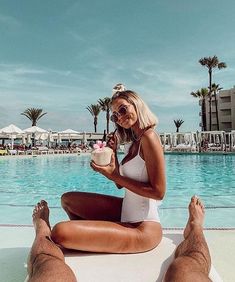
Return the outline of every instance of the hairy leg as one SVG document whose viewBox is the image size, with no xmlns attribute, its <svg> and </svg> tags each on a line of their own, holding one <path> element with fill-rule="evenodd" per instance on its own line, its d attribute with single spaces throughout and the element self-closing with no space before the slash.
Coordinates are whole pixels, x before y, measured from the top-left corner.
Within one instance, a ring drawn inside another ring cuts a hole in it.
<svg viewBox="0 0 235 282">
<path fill-rule="evenodd" d="M 175 255 L 175 259 L 170 266 L 167 271 L 165 277 L 165 281 L 177 282 L 196 281 L 211 281 L 208 277 L 211 265 L 211 260 L 208 247 L 203 233 L 204 207 L 200 200 L 195 195 L 191 200 L 189 207 L 189 218 L 188 222 L 184 231 L 184 236 L 185 240 L 180 244 L 176 250 Z"/>
<path fill-rule="evenodd" d="M 42 282 L 65 281 L 72 282 L 77 281 L 71 269 L 65 264 L 64 260 L 64 256 L 60 248 L 53 243 L 50 238 L 51 234 L 51 230 L 49 222 L 49 210 L 46 201 L 42 201 L 38 203 L 33 212 L 33 221 L 35 229 L 36 234 L 35 239 L 30 252 L 28 260 L 28 266 L 29 282 Z"/>
<path fill-rule="evenodd" d="M 81 219 L 92 220 L 102 220 L 113 221 L 115 222 L 120 221 L 121 215 L 122 202 L 122 198 L 112 196 L 93 193 L 81 192 L 68 192 L 63 194 L 61 198 L 61 202 L 62 206 L 68 215 L 71 220 L 77 220 Z"/>
<path fill-rule="evenodd" d="M 155 247 L 160 243 L 162 236 L 162 232 L 161 225 L 156 222 L 144 222 L 129 224 L 131 223 L 125 223 L 106 221 L 93 221 L 87 220 L 83 221 L 79 220 L 74 220 L 70 221 L 57 223 L 52 230 L 52 240 L 56 243 L 66 248 L 85 251 L 112 253 L 135 253 L 147 251 Z"/>
</svg>

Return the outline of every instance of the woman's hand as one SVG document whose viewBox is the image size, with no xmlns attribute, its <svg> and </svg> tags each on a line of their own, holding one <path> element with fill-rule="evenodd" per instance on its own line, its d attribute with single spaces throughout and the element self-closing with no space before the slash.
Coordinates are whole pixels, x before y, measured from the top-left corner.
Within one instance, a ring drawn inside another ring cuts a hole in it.
<svg viewBox="0 0 235 282">
<path fill-rule="evenodd" d="M 102 174 L 111 180 L 115 180 L 114 179 L 115 176 L 118 172 L 116 168 L 115 153 L 113 153 L 111 157 L 111 163 L 106 166 L 100 166 L 96 164 L 92 161 L 91 161 L 90 165 L 94 171 L 98 172 Z"/>
<path fill-rule="evenodd" d="M 115 131 L 111 133 L 110 133 L 107 138 L 107 146 L 111 148 L 115 153 L 117 149 L 117 142 L 118 144 L 117 139 L 117 137 L 115 133 Z"/>
</svg>

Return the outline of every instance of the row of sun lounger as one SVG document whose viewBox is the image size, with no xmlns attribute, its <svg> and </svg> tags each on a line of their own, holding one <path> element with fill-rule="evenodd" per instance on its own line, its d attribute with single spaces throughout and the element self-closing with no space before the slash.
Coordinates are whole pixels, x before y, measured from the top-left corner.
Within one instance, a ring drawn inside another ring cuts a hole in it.
<svg viewBox="0 0 235 282">
<path fill-rule="evenodd" d="M 79 148 L 73 149 L 53 149 L 45 147 L 39 147 L 36 149 L 21 150 L 11 149 L 0 149 L 0 156 L 9 155 L 37 155 L 56 154 L 64 154 L 79 153 L 87 151 L 88 150 L 83 150 Z"/>
<path fill-rule="evenodd" d="M 164 151 L 167 152 L 235 152 L 235 146 L 227 146 L 219 144 L 207 144 L 207 146 L 202 146 L 200 147 L 195 145 L 185 144 L 179 144 L 174 146 L 170 145 L 164 145 L 162 146 Z"/>
</svg>

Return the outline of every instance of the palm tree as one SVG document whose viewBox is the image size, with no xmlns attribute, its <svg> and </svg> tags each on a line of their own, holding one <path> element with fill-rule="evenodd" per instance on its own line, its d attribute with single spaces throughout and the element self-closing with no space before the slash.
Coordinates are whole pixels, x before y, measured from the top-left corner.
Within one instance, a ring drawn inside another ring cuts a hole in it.
<svg viewBox="0 0 235 282">
<path fill-rule="evenodd" d="M 37 123 L 39 119 L 43 117 L 43 116 L 47 114 L 48 113 L 42 113 L 43 111 L 43 109 L 33 108 L 29 108 L 27 109 L 22 113 L 20 114 L 26 116 L 27 118 L 31 120 L 32 124 L 32 126 L 36 126 Z"/>
<path fill-rule="evenodd" d="M 110 114 L 111 102 L 111 98 L 107 97 L 103 98 L 105 99 L 99 99 L 98 102 L 101 108 L 101 110 L 106 112 L 106 129 L 108 135 L 109 133 L 109 126 Z"/>
<path fill-rule="evenodd" d="M 184 123 L 184 121 L 180 119 L 176 119 L 178 120 L 174 120 L 174 121 L 176 128 L 176 132 L 180 132 L 179 131 L 180 126 Z"/>
<path fill-rule="evenodd" d="M 209 93 L 207 88 L 201 88 L 201 90 L 197 90 L 196 92 L 191 92 L 191 95 L 196 98 L 199 98 L 201 101 L 201 106 L 202 122 L 202 131 L 206 131 L 207 130 L 206 113 L 206 107 L 205 100 Z"/>
<path fill-rule="evenodd" d="M 210 119 L 209 126 L 211 132 L 211 127 L 212 123 L 211 121 L 212 115 L 211 111 L 212 87 L 212 70 L 216 68 L 220 69 L 225 68 L 227 67 L 225 62 L 219 62 L 219 60 L 217 56 L 212 56 L 214 57 L 205 57 L 200 59 L 199 62 L 202 66 L 204 66 L 208 69 L 209 77 L 209 115 Z"/>
<path fill-rule="evenodd" d="M 217 130 L 219 130 L 219 123 L 218 110 L 217 95 L 218 92 L 224 88 L 218 86 L 220 85 L 218 84 L 213 83 L 212 86 L 211 90 L 214 96 L 215 100 L 216 114 L 217 126 Z"/>
<path fill-rule="evenodd" d="M 86 108 L 91 114 L 94 118 L 94 128 L 96 134 L 97 131 L 98 116 L 99 114 L 101 109 L 99 104 L 92 104 Z"/>
</svg>

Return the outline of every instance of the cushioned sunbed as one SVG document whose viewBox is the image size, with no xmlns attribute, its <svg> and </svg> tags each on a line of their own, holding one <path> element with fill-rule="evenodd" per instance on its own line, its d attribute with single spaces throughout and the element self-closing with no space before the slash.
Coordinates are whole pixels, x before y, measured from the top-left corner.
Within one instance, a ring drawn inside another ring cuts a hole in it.
<svg viewBox="0 0 235 282">
<path fill-rule="evenodd" d="M 122 255 L 114 254 L 106 254 L 92 253 L 73 251 L 67 251 L 65 254 L 66 263 L 72 268 L 79 282 L 155 282 L 161 282 L 166 271 L 173 259 L 175 250 L 179 243 L 183 240 L 183 236 L 179 232 L 169 231 L 164 231 L 164 236 L 159 246 L 153 250 L 145 253 L 135 254 L 126 254 Z M 212 264 L 210 273 L 210 277 L 213 282 L 222 282 L 222 280 Z M 31 229 L 31 236 L 33 240 L 34 231 Z M 26 248 L 27 253 L 30 252 Z M 13 281 L 19 281 L 18 279 Z M 16 254 L 16 249 L 14 251 Z M 25 281 L 27 281 L 27 277 Z M 212 261 L 213 263 L 213 256 Z"/>
<path fill-rule="evenodd" d="M 164 234 L 164 238 L 158 247 L 149 252 L 138 254 L 127 254 L 123 255 L 111 254 L 103 254 L 85 253 L 69 252 L 65 254 L 66 258 L 66 262 L 73 270 L 79 282 L 111 282 L 157 282 L 162 280 L 165 273 L 174 256 L 174 251 L 176 247 L 183 239 L 181 234 L 175 234 L 169 231 L 169 234 Z M 221 282 L 222 280 L 212 265 L 210 277 L 213 282 Z"/>
</svg>

